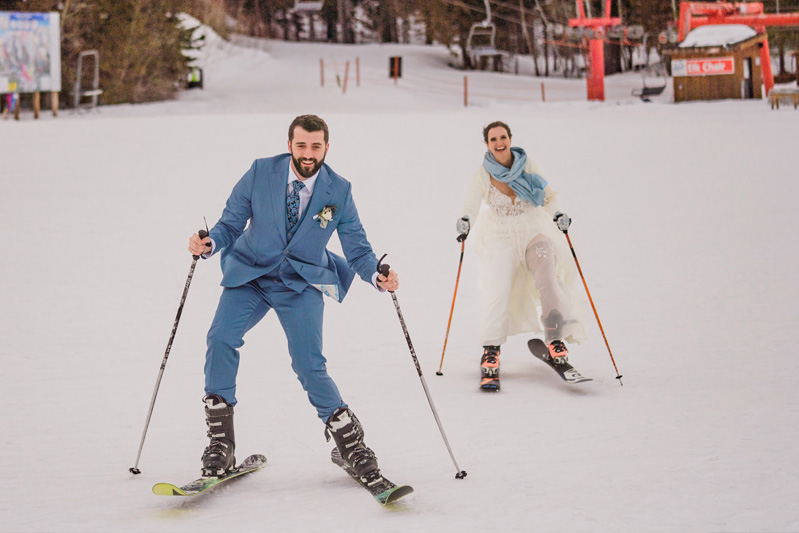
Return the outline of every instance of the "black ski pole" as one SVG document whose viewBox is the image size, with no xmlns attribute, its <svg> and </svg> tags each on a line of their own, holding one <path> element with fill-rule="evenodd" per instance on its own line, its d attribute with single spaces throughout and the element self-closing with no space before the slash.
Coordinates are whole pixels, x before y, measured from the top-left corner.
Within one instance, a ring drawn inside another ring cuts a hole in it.
<svg viewBox="0 0 799 533">
<path fill-rule="evenodd" d="M 389 291 L 392 297 L 393 302 L 407 342 L 409 349 L 423 388 L 437 424 L 456 470 L 456 479 L 462 479 L 466 477 L 467 472 L 460 469 L 456 461 L 430 394 L 417 357 L 408 332 L 396 295 L 393 291 Z M 377 271 L 382 275 L 386 277 L 389 275 L 390 269 L 389 265 L 381 263 L 387 254 L 384 254 L 379 261 L 377 267 Z"/>
<path fill-rule="evenodd" d="M 141 472 L 138 467 L 139 462 L 150 421 L 160 384 L 171 348 L 179 323 L 193 275 L 199 256 L 193 255 L 190 270 L 184 288 L 172 330 L 160 368 L 151 400 L 135 464 L 129 471 L 134 474 L 140 474 Z M 202 240 L 209 235 L 207 230 L 201 230 L 197 233 Z M 206 246 L 210 246 L 209 242 Z"/>
</svg>

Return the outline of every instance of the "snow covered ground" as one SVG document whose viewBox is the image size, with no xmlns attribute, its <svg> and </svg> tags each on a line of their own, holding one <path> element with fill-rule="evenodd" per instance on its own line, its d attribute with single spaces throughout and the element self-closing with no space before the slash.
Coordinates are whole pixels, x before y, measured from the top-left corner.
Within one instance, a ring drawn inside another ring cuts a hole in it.
<svg viewBox="0 0 799 533">
<path fill-rule="evenodd" d="M 355 47 L 269 42 L 257 49 L 214 43 L 205 54 L 206 89 L 183 93 L 176 102 L 103 108 L 97 112 L 0 122 L 0 349 L 2 398 L 0 530 L 9 532 L 260 531 L 797 531 L 799 408 L 794 334 L 798 317 L 796 152 L 799 116 L 790 106 L 772 112 L 765 101 L 669 104 L 669 90 L 649 105 L 629 96 L 641 79 L 635 74 L 608 78 L 606 103 L 586 103 L 584 80 L 545 80 L 505 74 L 470 73 L 471 106 L 463 108 L 463 72 L 448 68 L 445 49 L 378 45 Z M 239 456 L 263 452 L 270 462 L 264 470 L 195 499 L 156 497 L 149 490 L 156 481 L 186 482 L 197 475 L 206 440 L 202 403 L 204 340 L 220 291 L 218 258 L 199 263 L 159 394 L 140 464 L 142 475 L 131 475 L 151 395 L 191 260 L 185 249 L 188 235 L 219 217 L 231 187 L 255 158 L 284 152 L 288 122 L 303 113 L 319 113 L 331 125 L 330 165 L 350 180 L 371 243 L 401 275 L 399 302 L 456 460 L 469 477 L 459 481 L 423 393 L 390 298 L 357 280 L 344 304 L 327 303 L 325 342 L 330 372 L 361 421 L 386 475 L 417 490 L 392 509 L 383 509 L 329 460 L 330 446 L 289 365 L 285 340 L 275 317 L 269 315 L 248 337 L 242 356 L 236 424 Z M 460 250 L 454 231 L 467 180 L 482 158 L 481 127 L 495 118 L 511 123 L 515 141 L 539 162 L 574 222 L 570 234 L 624 382 L 620 386 L 597 325 L 590 324 L 590 342 L 570 348 L 572 362 L 595 381 L 570 387 L 528 353 L 522 335 L 502 346 L 503 391 L 492 396 L 478 391 L 478 326 L 477 261 L 468 243 L 442 378 L 437 376 Z M 362 70 L 359 88 L 351 70 L 346 95 L 333 82 L 357 56 Z M 403 55 L 404 76 L 396 86 L 387 78 L 388 56 Z M 320 57 L 326 64 L 325 88 L 320 87 Z"/>
</svg>

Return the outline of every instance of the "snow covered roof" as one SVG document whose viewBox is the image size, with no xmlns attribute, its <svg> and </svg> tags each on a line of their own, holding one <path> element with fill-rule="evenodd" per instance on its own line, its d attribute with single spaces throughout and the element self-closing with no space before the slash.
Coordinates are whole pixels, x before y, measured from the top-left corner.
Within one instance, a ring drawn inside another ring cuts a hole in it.
<svg viewBox="0 0 799 533">
<path fill-rule="evenodd" d="M 690 32 L 679 46 L 681 48 L 723 46 L 734 44 L 744 41 L 756 35 L 756 31 L 752 28 L 748 26 L 736 24 L 731 24 L 727 25 L 713 25 L 701 26 Z"/>
</svg>

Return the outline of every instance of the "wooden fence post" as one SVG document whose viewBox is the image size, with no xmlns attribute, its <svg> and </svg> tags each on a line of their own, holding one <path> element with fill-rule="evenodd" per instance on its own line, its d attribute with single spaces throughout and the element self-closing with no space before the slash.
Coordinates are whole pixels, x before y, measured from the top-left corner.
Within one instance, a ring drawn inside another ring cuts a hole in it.
<svg viewBox="0 0 799 533">
<path fill-rule="evenodd" d="M 320 77 L 321 87 L 324 87 L 324 62 L 323 58 L 320 58 Z"/>
<path fill-rule="evenodd" d="M 468 78 L 465 74 L 464 79 L 464 107 L 468 107 Z"/>
<path fill-rule="evenodd" d="M 350 62 L 346 61 L 345 65 L 345 69 L 343 85 L 342 94 L 346 94 L 347 85 L 348 79 L 349 68 Z"/>
</svg>

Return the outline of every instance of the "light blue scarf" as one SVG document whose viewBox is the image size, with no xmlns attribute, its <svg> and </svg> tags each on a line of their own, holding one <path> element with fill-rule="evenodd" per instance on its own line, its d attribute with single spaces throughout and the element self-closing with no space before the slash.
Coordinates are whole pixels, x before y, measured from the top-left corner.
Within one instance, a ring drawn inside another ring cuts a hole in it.
<svg viewBox="0 0 799 533">
<path fill-rule="evenodd" d="M 548 183 L 539 174 L 530 174 L 524 172 L 527 160 L 526 152 L 521 148 L 512 146 L 511 150 L 514 156 L 513 166 L 509 169 L 497 162 L 492 153 L 487 151 L 484 158 L 483 165 L 490 175 L 499 181 L 509 185 L 519 198 L 539 207 L 543 205 L 545 197 L 544 188 Z"/>
</svg>

